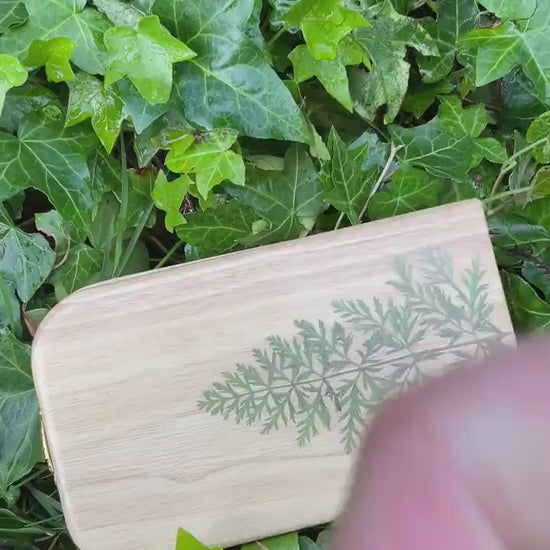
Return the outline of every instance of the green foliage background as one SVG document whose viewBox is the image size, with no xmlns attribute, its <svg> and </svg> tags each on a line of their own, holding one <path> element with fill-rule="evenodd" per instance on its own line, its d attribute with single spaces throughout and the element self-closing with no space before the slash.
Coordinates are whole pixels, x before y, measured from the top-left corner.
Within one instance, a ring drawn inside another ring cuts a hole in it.
<svg viewBox="0 0 550 550">
<path fill-rule="evenodd" d="M 331 230 L 469 198 L 483 200 L 516 329 L 531 332 L 550 328 L 550 3 L 537 0 L 149 0 L 0 0 L 0 547 L 5 548 L 71 548 L 53 482 L 43 462 L 37 404 L 29 365 L 29 345 L 42 318 L 60 299 L 92 282 Z"/>
</svg>

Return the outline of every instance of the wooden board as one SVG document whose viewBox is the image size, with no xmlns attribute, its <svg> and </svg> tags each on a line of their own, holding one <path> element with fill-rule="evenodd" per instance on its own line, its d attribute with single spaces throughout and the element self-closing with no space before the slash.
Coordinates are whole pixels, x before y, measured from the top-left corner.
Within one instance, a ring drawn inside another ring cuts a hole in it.
<svg viewBox="0 0 550 550">
<path fill-rule="evenodd" d="M 70 531 L 81 550 L 173 550 L 177 527 L 182 526 L 210 545 L 231 545 L 332 520 L 338 514 L 346 495 L 354 453 L 362 431 L 381 400 L 426 376 L 434 375 L 465 358 L 478 357 L 515 342 L 481 206 L 474 200 L 402 217 L 109 282 L 76 293 L 54 309 L 41 326 L 33 350 L 33 369 L 51 455 Z"/>
</svg>

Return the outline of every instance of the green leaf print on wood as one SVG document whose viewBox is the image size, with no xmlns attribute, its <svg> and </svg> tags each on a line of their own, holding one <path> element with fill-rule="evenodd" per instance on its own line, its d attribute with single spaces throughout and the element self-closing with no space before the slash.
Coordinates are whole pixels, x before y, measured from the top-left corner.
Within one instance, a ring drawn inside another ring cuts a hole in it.
<svg viewBox="0 0 550 550">
<path fill-rule="evenodd" d="M 298 445 L 305 446 L 323 429 L 338 429 L 344 449 L 351 453 L 357 446 L 363 432 L 379 405 L 389 397 L 423 381 L 428 375 L 443 371 L 442 364 L 485 357 L 505 347 L 509 334 L 502 331 L 492 322 L 494 309 L 479 261 L 474 259 L 469 267 L 458 273 L 449 254 L 437 249 L 427 248 L 419 252 L 413 262 L 398 258 L 393 263 L 394 278 L 386 283 L 397 292 L 394 298 L 382 300 L 375 297 L 369 305 L 362 300 L 336 300 L 331 304 L 340 321 L 329 324 L 323 321 L 295 320 L 296 334 L 290 341 L 275 335 L 267 338 L 267 349 L 253 349 L 254 364 L 238 364 L 234 371 L 223 373 L 223 381 L 215 383 L 205 391 L 198 405 L 201 410 L 250 425 L 261 424 L 263 435 L 291 424 L 296 427 Z"/>
</svg>

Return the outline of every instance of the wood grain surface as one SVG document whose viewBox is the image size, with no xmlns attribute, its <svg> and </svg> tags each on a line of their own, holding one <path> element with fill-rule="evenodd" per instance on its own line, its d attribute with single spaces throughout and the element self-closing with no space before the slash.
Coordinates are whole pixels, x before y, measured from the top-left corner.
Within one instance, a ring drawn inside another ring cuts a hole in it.
<svg viewBox="0 0 550 550">
<path fill-rule="evenodd" d="M 380 402 L 426 376 L 437 374 L 464 359 L 483 356 L 515 341 L 481 206 L 474 200 L 380 222 L 112 281 L 77 292 L 57 306 L 41 325 L 33 349 L 33 369 L 51 457 L 71 534 L 82 550 L 173 550 L 177 527 L 183 527 L 208 544 L 226 546 L 330 521 L 338 514 L 344 501 L 360 435 Z"/>
</svg>

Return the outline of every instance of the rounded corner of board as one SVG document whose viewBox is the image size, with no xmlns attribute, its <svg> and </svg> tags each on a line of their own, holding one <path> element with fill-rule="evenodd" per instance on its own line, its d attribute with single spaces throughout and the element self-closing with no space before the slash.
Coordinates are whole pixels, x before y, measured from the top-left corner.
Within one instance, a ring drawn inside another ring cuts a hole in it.
<svg viewBox="0 0 550 550">
<path fill-rule="evenodd" d="M 44 318 L 38 327 L 35 335 L 33 339 L 32 350 L 32 362 L 33 374 L 36 375 L 35 368 L 40 364 L 45 342 L 49 341 L 58 331 L 59 327 L 63 326 L 64 322 L 59 323 L 61 318 L 62 320 L 66 314 L 73 314 L 69 310 L 82 299 L 83 296 L 87 294 L 88 289 L 86 288 L 66 297 L 52 308 Z"/>
</svg>

